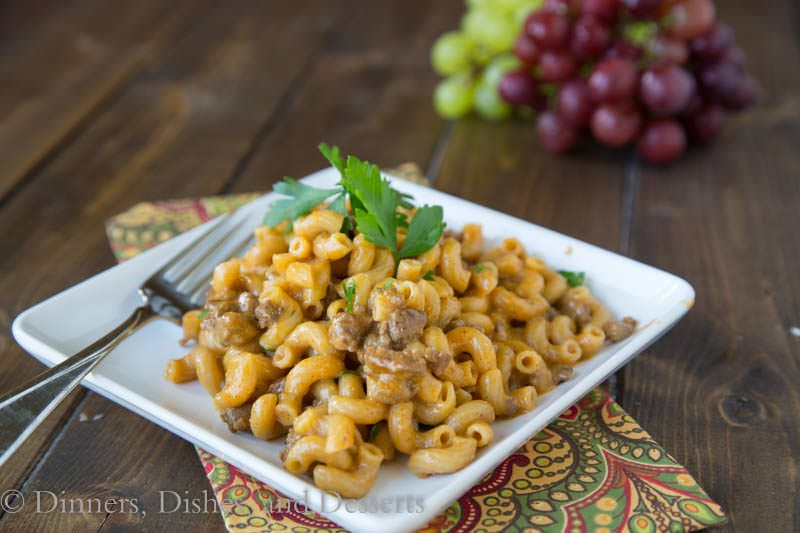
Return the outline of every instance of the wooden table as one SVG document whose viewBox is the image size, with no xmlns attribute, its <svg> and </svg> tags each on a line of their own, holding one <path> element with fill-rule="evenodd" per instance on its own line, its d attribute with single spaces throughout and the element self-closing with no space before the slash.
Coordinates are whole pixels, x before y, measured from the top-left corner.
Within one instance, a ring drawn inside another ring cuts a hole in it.
<svg viewBox="0 0 800 533">
<path fill-rule="evenodd" d="M 114 264 L 103 230 L 103 220 L 141 201 L 268 189 L 282 175 L 301 176 L 323 165 L 314 148 L 322 139 L 383 165 L 419 161 L 438 188 L 661 267 L 688 279 L 697 289 L 697 305 L 675 329 L 623 370 L 617 396 L 622 405 L 696 476 L 729 513 L 731 530 L 788 532 L 800 530 L 800 338 L 791 329 L 800 325 L 800 236 L 800 39 L 800 8 L 793 0 L 767 0 L 756 8 L 747 0 L 717 2 L 750 56 L 749 67 L 767 89 L 760 107 L 732 120 L 721 142 L 706 149 L 692 149 L 684 160 L 664 170 L 643 164 L 632 152 L 585 148 L 576 157 L 556 158 L 540 151 L 530 122 L 492 124 L 473 119 L 450 123 L 438 119 L 430 104 L 435 78 L 428 64 L 428 51 L 436 35 L 457 25 L 463 8 L 459 0 L 373 2 L 306 0 L 287 2 L 37 0 L 23 4 L 0 3 L 0 386 L 2 392 L 43 369 L 10 338 L 10 320 L 26 307 Z M 160 490 L 184 491 L 195 499 L 212 496 L 192 445 L 99 396 L 82 389 L 74 392 L 0 472 L 0 490 L 17 489 L 30 499 L 37 490 L 58 492 L 63 498 L 130 497 L 156 508 Z M 35 513 L 28 508 L 0 516 L 0 528 L 11 531 L 80 530 L 221 530 L 219 514 Z"/>
</svg>

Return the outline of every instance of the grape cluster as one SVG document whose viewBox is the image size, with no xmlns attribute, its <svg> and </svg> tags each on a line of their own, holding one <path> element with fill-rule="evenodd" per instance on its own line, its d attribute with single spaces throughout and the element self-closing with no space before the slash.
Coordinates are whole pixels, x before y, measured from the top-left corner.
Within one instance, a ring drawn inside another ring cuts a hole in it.
<svg viewBox="0 0 800 533">
<path fill-rule="evenodd" d="M 520 68 L 523 64 L 511 53 L 516 38 L 521 32 L 527 16 L 542 4 L 542 0 L 467 0 L 468 10 L 461 23 L 461 29 L 442 34 L 431 49 L 431 61 L 438 74 L 448 77 L 437 85 L 434 95 L 434 102 L 437 112 L 444 118 L 458 118 L 474 110 L 484 118 L 491 120 L 504 119 L 512 113 L 512 106 L 501 99 L 497 88 L 503 74 Z"/>
<path fill-rule="evenodd" d="M 754 105 L 758 94 L 758 83 L 743 71 L 744 52 L 735 45 L 731 27 L 717 21 L 714 0 L 541 0 L 525 4 L 527 12 L 518 7 L 517 16 L 525 15 L 511 39 L 498 37 L 504 23 L 505 31 L 514 31 L 514 19 L 505 11 L 489 8 L 501 0 L 483 0 L 480 8 L 472 7 L 465 18 L 462 31 L 444 35 L 434 46 L 432 59 L 436 70 L 451 76 L 436 87 L 435 102 L 438 112 L 449 119 L 474 110 L 488 119 L 506 118 L 514 109 L 538 113 L 536 128 L 543 147 L 552 152 L 569 151 L 587 130 L 601 144 L 617 147 L 635 143 L 639 155 L 654 163 L 667 163 L 682 156 L 688 141 L 707 144 L 722 131 L 728 114 Z M 490 52 L 481 74 L 475 75 L 477 51 Z M 497 20 L 485 28 L 478 19 L 491 10 Z M 479 27 L 484 33 L 480 40 L 476 34 Z"/>
</svg>

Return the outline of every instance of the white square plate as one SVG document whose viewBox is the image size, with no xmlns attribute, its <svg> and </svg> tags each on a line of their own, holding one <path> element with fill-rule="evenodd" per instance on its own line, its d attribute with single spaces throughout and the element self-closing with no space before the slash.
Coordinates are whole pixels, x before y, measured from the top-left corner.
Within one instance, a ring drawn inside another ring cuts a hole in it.
<svg viewBox="0 0 800 533">
<path fill-rule="evenodd" d="M 541 256 L 554 268 L 587 272 L 587 284 L 616 317 L 634 316 L 643 327 L 624 342 L 605 347 L 597 356 L 576 366 L 573 378 L 541 398 L 535 411 L 495 424 L 495 442 L 479 452 L 475 461 L 459 473 L 420 479 L 411 474 L 400 460 L 382 466 L 376 483 L 364 501 L 333 509 L 337 502 L 327 498 L 325 509 L 321 508 L 322 496 L 310 479 L 289 474 L 279 461 L 280 442 L 263 442 L 250 435 L 230 433 L 212 406 L 212 400 L 198 382 L 178 385 L 166 381 L 162 375 L 166 362 L 189 351 L 179 346 L 180 328 L 167 320 L 155 320 L 117 347 L 83 382 L 89 388 L 215 454 L 293 498 L 299 499 L 349 530 L 372 532 L 412 531 L 422 527 L 557 416 L 671 328 L 691 308 L 695 290 L 681 278 L 555 232 L 463 200 L 407 181 L 392 179 L 396 189 L 412 194 L 418 203 L 443 205 L 447 226 L 457 229 L 469 221 L 482 223 L 488 246 L 512 235 L 521 240 L 529 252 Z M 13 323 L 13 334 L 21 346 L 47 365 L 53 365 L 95 340 L 123 320 L 138 303 L 136 288 L 170 256 L 188 243 L 196 228 L 54 296 L 20 314 Z M 242 208 L 248 225 L 256 226 L 275 194 L 269 194 Z M 304 179 L 310 185 L 330 187 L 339 179 L 336 171 L 327 168 Z"/>
</svg>

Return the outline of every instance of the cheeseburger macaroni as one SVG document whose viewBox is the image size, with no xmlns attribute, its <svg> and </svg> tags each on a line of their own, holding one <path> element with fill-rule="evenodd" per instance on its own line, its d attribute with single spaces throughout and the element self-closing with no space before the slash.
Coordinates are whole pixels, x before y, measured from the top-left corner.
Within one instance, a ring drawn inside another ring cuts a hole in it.
<svg viewBox="0 0 800 533">
<path fill-rule="evenodd" d="M 618 342 L 636 329 L 632 318 L 617 322 L 585 286 L 571 287 L 566 279 L 539 258 L 528 254 L 519 239 L 506 238 L 499 247 L 485 250 L 481 226 L 467 223 L 458 234 L 446 232 L 432 248 L 417 256 L 396 261 L 391 251 L 366 240 L 357 230 L 342 231 L 344 215 L 320 207 L 294 222 L 293 229 L 259 227 L 255 232 L 256 242 L 244 257 L 231 259 L 216 267 L 204 310 L 189 311 L 183 318 L 184 341 L 196 343 L 188 355 L 167 363 L 166 378 L 177 383 L 198 380 L 213 398 L 214 405 L 231 431 L 249 431 L 259 439 L 286 439 L 282 459 L 289 472 L 310 475 L 317 486 L 355 499 L 368 493 L 382 463 L 406 454 L 408 468 L 420 477 L 455 472 L 470 463 L 481 448 L 493 442 L 493 421 L 531 411 L 540 397 L 571 376 L 574 365 L 599 351 L 605 342 Z"/>
</svg>

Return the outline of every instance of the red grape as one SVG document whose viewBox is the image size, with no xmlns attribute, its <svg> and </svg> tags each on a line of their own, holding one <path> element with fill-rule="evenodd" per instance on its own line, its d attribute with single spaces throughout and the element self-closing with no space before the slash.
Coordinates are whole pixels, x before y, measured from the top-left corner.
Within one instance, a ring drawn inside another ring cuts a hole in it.
<svg viewBox="0 0 800 533">
<path fill-rule="evenodd" d="M 498 89 L 501 96 L 507 103 L 514 105 L 520 105 L 533 106 L 537 99 L 539 93 L 537 83 L 529 73 L 520 71 L 515 71 L 504 74 L 500 81 Z"/>
<path fill-rule="evenodd" d="M 525 63 L 530 65 L 534 64 L 538 61 L 540 52 L 538 47 L 534 41 L 524 33 L 520 34 L 515 43 L 514 50 L 515 56 Z"/>
<path fill-rule="evenodd" d="M 678 159 L 684 152 L 686 145 L 686 135 L 682 126 L 675 119 L 658 119 L 647 124 L 637 144 L 637 150 L 639 154 L 651 163 L 662 164 Z"/>
<path fill-rule="evenodd" d="M 687 104 L 683 109 L 678 115 L 680 117 L 686 119 L 691 117 L 695 114 L 703 107 L 704 103 L 702 96 L 697 88 L 695 82 L 695 89 L 692 94 Z"/>
<path fill-rule="evenodd" d="M 758 82 L 749 75 L 745 75 L 740 81 L 737 87 L 729 94 L 724 97 L 722 102 L 725 108 L 736 111 L 742 110 L 752 106 L 757 101 L 760 88 Z"/>
<path fill-rule="evenodd" d="M 573 126 L 580 128 L 587 126 L 589 124 L 594 107 L 586 80 L 575 79 L 567 82 L 562 86 L 558 94 L 557 101 L 557 110 L 560 117 Z"/>
<path fill-rule="evenodd" d="M 641 18 L 647 18 L 654 14 L 657 9 L 661 4 L 661 0 L 620 0 L 634 17 Z"/>
<path fill-rule="evenodd" d="M 618 21 L 619 7 L 617 0 L 583 0 L 580 6 L 580 12 L 585 15 L 593 15 L 605 21 L 610 24 L 614 24 Z"/>
<path fill-rule="evenodd" d="M 707 32 L 695 38 L 690 41 L 690 47 L 693 55 L 699 59 L 705 61 L 712 61 L 720 57 L 727 49 L 731 47 L 734 41 L 734 37 L 732 29 L 727 24 L 721 23 L 714 26 Z"/>
<path fill-rule="evenodd" d="M 588 81 L 592 97 L 599 102 L 611 102 L 631 97 L 636 90 L 638 76 L 635 64 L 629 60 L 617 58 L 603 60 L 597 64 Z"/>
<path fill-rule="evenodd" d="M 672 64 L 667 63 L 649 68 L 644 72 L 641 78 L 639 94 L 643 102 L 655 113 L 666 115 L 676 114 L 686 107 L 695 91 L 696 85 L 695 81 L 691 74 L 682 68 Z"/>
<path fill-rule="evenodd" d="M 723 131 L 728 114 L 754 105 L 761 91 L 758 82 L 744 72 L 744 53 L 735 43 L 732 27 L 717 19 L 715 0 L 496 0 L 466 0 L 471 8 L 500 9 L 519 24 L 521 15 L 525 17 L 520 33 L 500 32 L 514 41 L 506 41 L 505 50 L 513 47 L 513 55 L 489 57 L 476 40 L 479 49 L 469 55 L 469 41 L 453 52 L 452 70 L 461 64 L 460 76 L 474 80 L 457 102 L 466 104 L 473 88 L 476 94 L 474 110 L 486 119 L 507 117 L 513 106 L 531 116 L 537 110 L 536 132 L 546 151 L 563 152 L 572 148 L 585 133 L 594 137 L 599 143 L 613 147 L 634 145 L 643 160 L 665 164 L 682 156 L 689 142 L 707 143 Z M 443 64 L 445 54 L 437 43 L 434 68 L 441 73 L 451 67 Z M 439 113 L 453 115 L 440 97 L 435 101 Z M 477 38 L 478 29 L 467 24 L 471 38 Z M 481 22 L 473 17 L 464 22 Z"/>
<path fill-rule="evenodd" d="M 578 139 L 578 133 L 576 129 L 552 111 L 545 111 L 538 116 L 536 127 L 540 141 L 546 150 L 558 153 L 567 151 L 574 146 Z"/>
<path fill-rule="evenodd" d="M 541 47 L 547 49 L 560 49 L 565 47 L 568 43 L 570 29 L 568 19 L 564 16 L 548 11 L 539 10 L 534 12 L 529 15 L 525 22 L 525 32 Z"/>
<path fill-rule="evenodd" d="M 675 5 L 679 3 L 684 0 L 661 0 L 660 4 L 657 9 L 656 13 L 660 19 L 667 15 L 670 9 Z"/>
<path fill-rule="evenodd" d="M 616 58 L 627 59 L 636 62 L 644 55 L 642 49 L 625 40 L 618 40 L 612 45 L 606 51 L 603 55 L 603 59 L 609 59 Z"/>
<path fill-rule="evenodd" d="M 689 48 L 685 41 L 661 34 L 657 34 L 647 44 L 647 49 L 650 56 L 657 61 L 667 61 L 682 65 L 689 59 Z"/>
<path fill-rule="evenodd" d="M 570 1 L 571 0 L 545 0 L 542 9 L 556 13 L 562 15 L 566 15 L 571 13 L 574 11 L 574 7 Z"/>
<path fill-rule="evenodd" d="M 609 146 L 616 147 L 630 143 L 634 140 L 641 126 L 642 120 L 641 114 L 634 103 L 626 102 L 611 103 L 603 104 L 594 111 L 591 121 L 592 132 L 597 140 Z"/>
<path fill-rule="evenodd" d="M 724 97 L 734 91 L 741 81 L 743 75 L 740 67 L 728 61 L 721 60 L 717 62 L 703 66 L 698 75 L 698 79 L 703 87 L 710 93 L 720 97 Z"/>
<path fill-rule="evenodd" d="M 610 35 L 608 29 L 597 17 L 590 15 L 583 15 L 577 21 L 574 26 L 571 44 L 571 51 L 576 55 L 580 57 L 594 57 L 600 54 L 609 46 L 610 40 Z"/>
<path fill-rule="evenodd" d="M 745 55 L 742 49 L 738 47 L 734 46 L 724 51 L 719 60 L 731 63 L 741 68 L 744 64 L 745 60 Z"/>
<path fill-rule="evenodd" d="M 538 89 L 532 101 L 529 105 L 532 109 L 541 112 L 547 110 L 548 106 L 548 96 Z"/>
<path fill-rule="evenodd" d="M 722 107 L 716 104 L 706 104 L 692 116 L 686 119 L 685 123 L 687 131 L 691 140 L 698 143 L 708 143 L 720 134 L 725 124 L 727 118 L 727 114 Z"/>
<path fill-rule="evenodd" d="M 541 56 L 539 60 L 539 66 L 542 79 L 547 82 L 552 83 L 559 83 L 571 78 L 577 71 L 578 65 L 573 55 L 565 51 L 545 51 Z"/>
<path fill-rule="evenodd" d="M 713 25 L 715 18 L 715 7 L 712 0 L 682 0 L 676 3 L 669 9 L 665 18 L 667 22 L 670 33 L 677 37 L 684 39 L 691 39 L 700 36 L 709 30 Z"/>
</svg>

